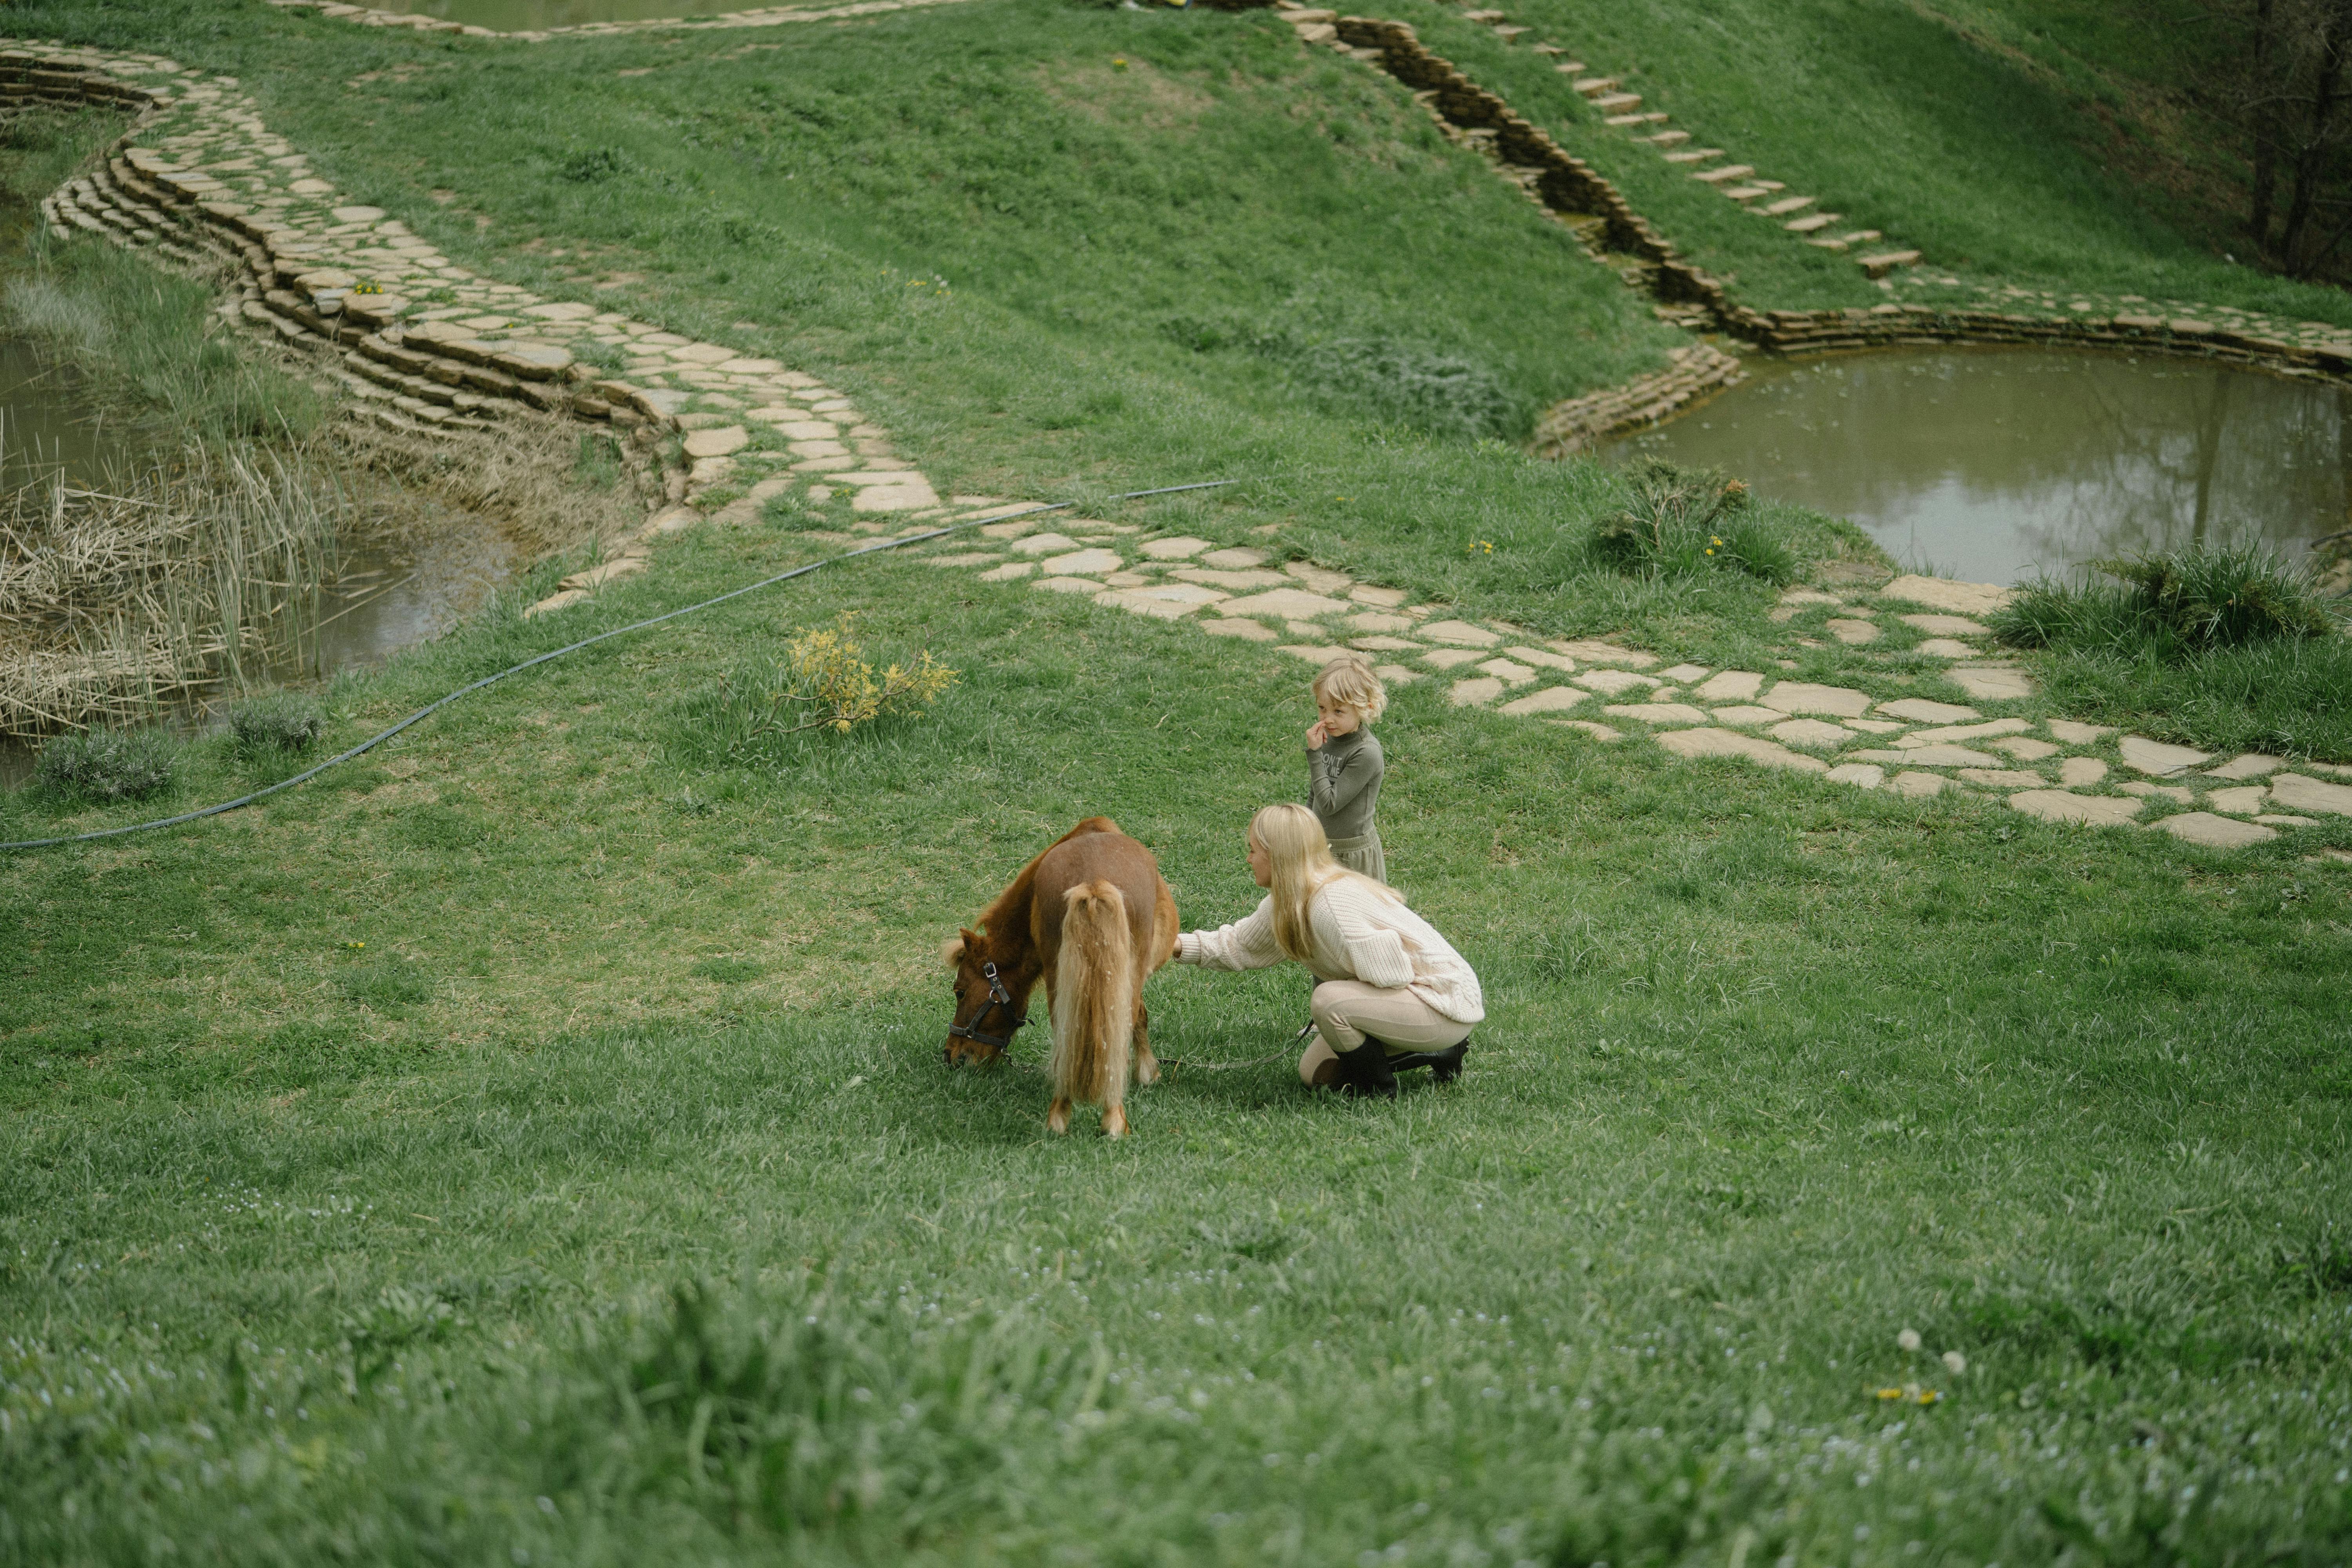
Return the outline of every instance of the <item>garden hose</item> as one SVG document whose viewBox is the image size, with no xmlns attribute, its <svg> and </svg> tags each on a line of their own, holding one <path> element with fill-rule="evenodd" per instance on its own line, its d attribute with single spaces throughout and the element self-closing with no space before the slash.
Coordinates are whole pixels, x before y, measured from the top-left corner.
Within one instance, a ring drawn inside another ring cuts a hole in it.
<svg viewBox="0 0 2352 1568">
<path fill-rule="evenodd" d="M 1018 511 L 968 520 L 917 534 L 884 541 L 790 570 L 689 605 L 595 635 L 520 662 L 450 692 L 351 748 L 290 777 L 228 801 L 161 819 L 85 833 L 22 841 L 0 842 L 0 850 L 26 850 L 96 840 L 182 825 L 236 810 L 300 784 L 366 752 L 461 698 L 509 677 L 601 642 L 670 621 L 828 566 L 906 545 L 937 539 L 970 527 L 1069 508 L 1077 502 L 1039 503 Z M 1243 481 L 1228 479 L 1120 493 L 1104 499 L 1129 500 L 1224 486 Z"/>
</svg>

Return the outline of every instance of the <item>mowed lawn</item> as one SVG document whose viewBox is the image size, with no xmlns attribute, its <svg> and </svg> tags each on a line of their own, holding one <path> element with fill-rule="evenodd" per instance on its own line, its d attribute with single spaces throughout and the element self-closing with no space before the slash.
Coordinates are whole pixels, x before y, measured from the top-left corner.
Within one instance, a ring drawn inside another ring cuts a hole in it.
<svg viewBox="0 0 2352 1568">
<path fill-rule="evenodd" d="M 1363 1107 L 1304 1093 L 1288 1063 L 1300 979 L 1166 972 L 1150 993 L 1168 1081 L 1136 1094 L 1132 1139 L 1046 1135 L 1037 1037 L 992 1074 L 948 1070 L 938 943 L 1069 821 L 1108 811 L 1156 849 L 1193 924 L 1247 911 L 1238 833 L 1255 805 L 1297 794 L 1305 666 L 1079 603 L 886 557 L 827 573 L 500 684 L 318 784 L 205 826 L 0 864 L 5 1081 L 0 1539 L 19 1561 L 1926 1561 L 2339 1559 L 2347 1538 L 2346 868 L 2277 847 L 2221 858 L 2155 836 L 2061 830 L 1980 801 L 1893 801 L 1450 707 L 1432 681 L 1404 689 L 1381 731 L 1392 769 L 1382 809 L 1396 880 L 1477 965 L 1492 999 L 1461 1084 Z M 731 765 L 709 752 L 719 681 L 847 608 L 877 656 L 933 649 L 963 673 L 936 713 Z M 365 728 L 559 634 L 499 619 L 337 689 L 340 733 Z M 561 635 L 691 598 L 791 557 L 790 534 L 688 538 Z M 1247 502 L 1193 503 L 1159 515 L 1235 535 Z M 264 776 L 215 753 L 196 795 Z M 58 820 L 18 795 L 0 825 L 13 834 Z"/>
</svg>

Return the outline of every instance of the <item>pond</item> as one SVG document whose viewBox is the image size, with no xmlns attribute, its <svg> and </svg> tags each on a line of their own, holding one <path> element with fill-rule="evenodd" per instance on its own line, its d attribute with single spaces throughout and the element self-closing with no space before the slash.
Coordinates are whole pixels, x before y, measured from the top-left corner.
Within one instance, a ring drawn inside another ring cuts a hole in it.
<svg viewBox="0 0 2352 1568">
<path fill-rule="evenodd" d="M 521 552 L 492 521 L 411 494 L 372 510 L 397 514 L 397 532 L 341 543 L 334 575 L 321 586 L 316 627 L 303 648 L 283 650 L 270 674 L 287 684 L 306 685 L 347 669 L 371 668 L 401 650 L 445 634 L 478 609 L 527 563 Z M 35 483 L 60 470 L 72 487 L 96 489 L 158 453 L 151 431 L 107 416 L 82 395 L 75 377 L 29 343 L 0 335 L 0 484 Z M 21 783 L 31 772 L 35 748 L 0 736 L 0 788 Z M 202 722 L 190 712 L 181 721 Z"/>
<path fill-rule="evenodd" d="M 627 22 L 720 15 L 732 12 L 772 8 L 772 0 L 742 0 L 739 3 L 684 0 L 364 0 L 377 9 L 431 16 L 504 32 L 530 31 L 602 22 Z"/>
<path fill-rule="evenodd" d="M 1803 362 L 1751 359 L 1748 380 L 1677 420 L 1612 445 L 1614 461 L 1652 454 L 1688 465 L 1718 467 L 1750 481 L 1759 495 L 1808 505 L 1857 521 L 1898 562 L 1967 580 L 2007 584 L 2091 562 L 2205 542 L 2262 542 L 2299 561 L 2314 540 L 2345 528 L 2352 460 L 2352 395 L 2329 383 L 2277 376 L 2204 361 L 2049 350 L 1962 348 L 1879 352 Z"/>
</svg>

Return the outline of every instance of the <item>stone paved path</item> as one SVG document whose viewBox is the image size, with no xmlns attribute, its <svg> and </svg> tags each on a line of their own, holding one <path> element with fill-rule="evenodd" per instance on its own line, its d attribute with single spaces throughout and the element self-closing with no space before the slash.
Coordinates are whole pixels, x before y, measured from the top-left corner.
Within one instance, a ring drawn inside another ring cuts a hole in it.
<svg viewBox="0 0 2352 1568">
<path fill-rule="evenodd" d="M 2224 758 L 2082 722 L 2001 713 L 2035 695 L 2017 664 L 1986 656 L 1981 621 L 2010 590 L 1908 574 L 1854 593 L 1791 588 L 1773 614 L 1797 648 L 1917 639 L 1904 653 L 1937 659 L 1967 703 L 1905 698 L 1693 663 L 1604 641 L 1550 639 L 1499 621 L 1482 622 L 1269 552 L 1091 520 L 1004 517 L 1022 506 L 985 497 L 940 498 L 843 395 L 791 368 L 576 302 L 547 300 L 460 268 L 377 208 L 349 202 L 263 122 L 234 79 L 207 78 L 161 57 L 0 43 L 0 90 L 100 97 L 134 89 L 142 119 L 100 173 L 71 183 L 44 204 L 50 221 L 184 255 L 230 235 L 253 275 L 230 313 L 342 359 L 337 374 L 378 416 L 415 428 L 480 427 L 529 410 L 618 426 L 638 446 L 667 444 L 670 501 L 614 559 L 572 577 L 531 613 L 557 611 L 646 566 L 652 537 L 700 521 L 747 522 L 769 496 L 796 489 L 819 501 L 854 487 L 852 533 L 814 532 L 824 543 L 921 531 L 950 520 L 981 525 L 920 557 L 1010 593 L 1051 591 L 1318 664 L 1348 648 L 1372 655 L 1389 681 L 1442 680 L 1451 702 L 1558 728 L 1571 744 L 1647 741 L 1677 759 L 1723 758 L 1900 795 L 1997 793 L 2015 810 L 2053 821 L 2159 829 L 2193 845 L 2237 848 L 2351 813 L 2352 769 L 2252 754 Z M 619 362 L 619 371 L 591 371 L 582 355 Z"/>
<path fill-rule="evenodd" d="M 270 5 L 288 9 L 313 9 L 325 16 L 359 25 L 538 43 L 566 37 L 604 37 L 654 30 L 699 30 L 752 28 L 850 19 L 910 9 L 960 3 L 963 0 L 859 0 L 853 4 L 826 6 L 773 6 L 704 16 L 589 23 L 542 29 L 508 32 L 444 20 L 425 14 L 392 11 L 328 0 L 268 0 Z"/>
<path fill-rule="evenodd" d="M 2183 300 L 2083 289 L 2035 289 L 1948 274 L 1922 263 L 1921 252 L 1889 242 L 1876 228 L 1844 228 L 1817 198 L 1792 192 L 1720 147 L 1709 147 L 1624 89 L 1619 77 L 1573 58 L 1570 49 L 1540 39 L 1497 9 L 1463 11 L 1463 19 L 1488 26 L 1507 41 L 1549 56 L 1598 111 L 1602 126 L 1635 140 L 1807 244 L 1848 252 L 1888 296 L 1913 319 L 1897 324 L 1897 341 L 1997 341 L 1996 322 L 2022 329 L 2022 341 L 2041 341 L 2032 327 L 2063 327 L 2116 338 L 2115 346 L 2172 353 L 2220 352 L 2289 376 L 2352 374 L 2352 328 Z M 1387 26 L 1286 0 L 1274 1 L 1303 41 L 1383 67 L 1384 50 L 1348 41 Z M 1812 331 L 1786 331 L 1800 321 L 1841 313 L 1769 311 L 1780 329 L 1770 341 L 1789 352 L 1864 346 L 1842 341 L 1836 327 L 1815 320 Z M 1662 403 L 1638 387 L 1632 401 L 1677 411 L 1696 393 L 1730 384 L 1737 374 L 1711 374 L 1701 384 L 1685 374 L 1670 372 L 1657 379 L 1660 389 L 1677 395 Z M 1714 324 L 1708 309 L 1670 300 L 1656 308 L 1660 317 L 1696 330 Z M 1501 173 L 1524 184 L 1528 172 L 1497 158 Z M 1465 140 L 1494 156 L 1493 141 L 1474 131 Z M 1563 404 L 1572 426 L 1580 411 Z M 1557 443 L 1569 451 L 1580 442 Z"/>
<path fill-rule="evenodd" d="M 1876 698 L 1860 689 L 1780 678 L 1771 671 L 1716 668 L 1607 641 L 1550 639 L 1504 622 L 1466 619 L 1441 605 L 1410 604 L 1406 594 L 1269 553 L 1085 519 L 1010 519 L 981 527 L 981 540 L 942 542 L 923 559 L 1006 590 L 1060 593 L 1318 664 L 1350 649 L 1370 656 L 1388 682 L 1442 681 L 1451 701 L 1559 728 L 1579 743 L 1651 742 L 1676 759 L 1722 758 L 1816 776 L 1828 784 L 1919 797 L 1954 792 L 2003 796 L 2012 809 L 2050 821 L 2154 828 L 2197 846 L 2236 849 L 2352 812 L 2352 767 L 2303 764 L 2253 753 L 2224 758 L 2092 724 L 2002 714 L 2034 697 L 2032 681 L 2015 663 L 1986 656 L 1976 645 L 1990 635 L 1972 616 L 2000 606 L 2009 589 L 1907 574 L 1852 596 L 1793 588 L 1778 611 L 1797 647 L 1821 646 L 1802 634 L 1818 626 L 1851 644 L 1871 643 L 1904 626 L 1935 635 L 1906 651 L 1948 660 L 1946 674 L 1969 701 Z"/>
<path fill-rule="evenodd" d="M 1603 126 L 1638 139 L 1668 163 L 1775 225 L 1798 241 L 1840 253 L 1863 247 L 1857 260 L 1869 278 L 1878 279 L 1920 260 L 1920 251 L 1883 244 L 1885 236 L 1877 229 L 1844 227 L 1836 213 L 1822 210 L 1818 197 L 1792 193 L 1785 182 L 1765 177 L 1722 149 L 1697 144 L 1690 132 L 1671 126 L 1671 114 L 1644 106 L 1643 96 L 1626 90 L 1620 78 L 1571 57 L 1575 52 L 1549 40 L 1528 42 L 1530 52 L 1553 58 L 1553 70 L 1570 78 L 1574 90 L 1586 100 Z M 1277 12 L 1292 25 L 1304 43 L 1326 45 L 1374 64 L 1385 58 L 1380 48 L 1351 46 L 1341 31 L 1344 19 L 1335 11 L 1307 6 L 1295 0 L 1273 0 Z M 1534 30 L 1512 22 L 1507 13 L 1493 8 L 1462 11 L 1462 20 L 1490 27 L 1506 44 L 1516 45 Z"/>
<path fill-rule="evenodd" d="M 0 68 L 58 77 L 91 71 L 134 89 L 148 107 L 105 167 L 64 187 L 42 204 L 49 222 L 193 259 L 201 247 L 225 251 L 248 268 L 243 297 L 224 312 L 332 355 L 331 374 L 383 420 L 412 429 L 481 429 L 530 409 L 597 421 L 666 462 L 672 502 L 613 558 L 572 578 L 530 613 L 564 608 L 607 582 L 644 569 L 651 536 L 692 523 L 704 509 L 729 521 L 747 521 L 772 496 L 794 491 L 819 504 L 847 489 L 863 532 L 919 531 L 946 511 L 929 481 L 844 394 L 782 363 L 575 301 L 551 300 L 461 268 L 382 209 L 355 202 L 313 174 L 305 156 L 268 128 L 236 79 L 205 76 L 163 57 L 0 40 Z"/>
</svg>

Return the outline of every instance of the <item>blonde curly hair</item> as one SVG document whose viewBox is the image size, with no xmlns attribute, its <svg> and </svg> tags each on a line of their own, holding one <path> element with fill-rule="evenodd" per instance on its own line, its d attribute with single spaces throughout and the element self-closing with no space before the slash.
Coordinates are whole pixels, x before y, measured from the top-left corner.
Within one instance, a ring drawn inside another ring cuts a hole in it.
<svg viewBox="0 0 2352 1568">
<path fill-rule="evenodd" d="M 1353 709 L 1365 725 L 1378 721 L 1389 702 L 1385 688 L 1367 659 L 1359 655 L 1347 654 L 1328 661 L 1312 680 L 1311 692 L 1319 704 L 1326 702 Z"/>
</svg>

